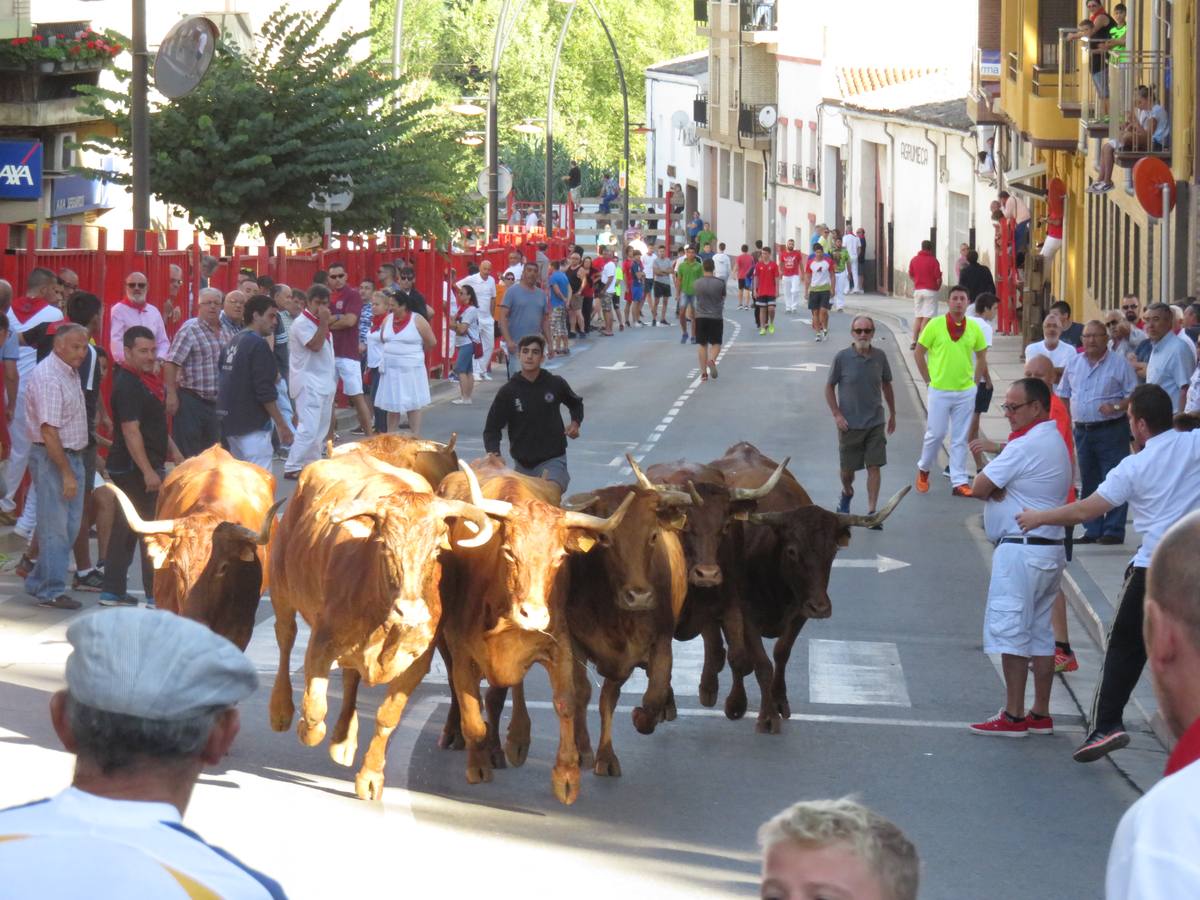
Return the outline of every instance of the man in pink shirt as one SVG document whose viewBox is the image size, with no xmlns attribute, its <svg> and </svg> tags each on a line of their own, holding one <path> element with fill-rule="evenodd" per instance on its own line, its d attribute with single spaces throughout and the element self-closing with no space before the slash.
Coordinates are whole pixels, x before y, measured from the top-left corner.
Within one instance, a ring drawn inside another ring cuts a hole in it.
<svg viewBox="0 0 1200 900">
<path fill-rule="evenodd" d="M 124 364 L 124 349 L 123 340 L 125 332 L 134 325 L 146 326 L 154 335 L 156 347 L 156 359 L 161 361 L 166 359 L 170 346 L 163 319 L 158 309 L 148 303 L 148 280 L 145 274 L 136 271 L 128 274 L 125 280 L 125 296 L 112 307 L 110 318 L 110 351 L 117 365 Z"/>
</svg>

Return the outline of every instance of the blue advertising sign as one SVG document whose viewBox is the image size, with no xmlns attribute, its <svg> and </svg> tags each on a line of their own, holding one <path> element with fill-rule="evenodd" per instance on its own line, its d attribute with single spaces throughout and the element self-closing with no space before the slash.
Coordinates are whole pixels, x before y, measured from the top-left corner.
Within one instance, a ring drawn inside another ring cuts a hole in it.
<svg viewBox="0 0 1200 900">
<path fill-rule="evenodd" d="M 41 198 L 42 192 L 43 148 L 40 141 L 0 141 L 0 199 L 25 200 L 35 200 Z"/>
<path fill-rule="evenodd" d="M 980 76 L 984 78 L 999 79 L 1001 72 L 1001 52 L 998 50 L 987 50 L 985 49 L 980 51 Z"/>
<path fill-rule="evenodd" d="M 52 181 L 52 206 L 51 217 L 62 217 L 90 211 L 111 209 L 112 205 L 109 201 L 109 182 L 101 179 L 94 180 L 80 175 L 69 175 Z M 103 168 L 107 171 L 111 171 L 111 158 L 106 158 L 103 162 Z"/>
</svg>

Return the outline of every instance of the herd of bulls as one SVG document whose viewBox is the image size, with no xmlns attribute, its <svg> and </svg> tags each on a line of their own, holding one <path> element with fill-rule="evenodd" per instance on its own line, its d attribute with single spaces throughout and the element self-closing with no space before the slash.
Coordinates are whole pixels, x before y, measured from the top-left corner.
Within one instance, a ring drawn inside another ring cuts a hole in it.
<svg viewBox="0 0 1200 900">
<path fill-rule="evenodd" d="M 281 660 L 268 707 L 272 729 L 285 731 L 296 716 L 289 667 L 300 613 L 310 630 L 297 735 L 309 747 L 325 739 L 328 677 L 335 662 L 344 674 L 343 702 L 329 742 L 332 760 L 350 767 L 357 754 L 357 692 L 360 681 L 388 687 L 375 717 L 375 731 L 355 780 L 358 797 L 377 800 L 383 792 L 386 745 L 411 694 L 429 670 L 435 648 L 444 656 L 454 695 L 440 745 L 467 750 L 467 781 L 491 781 L 493 768 L 524 763 L 530 744 L 530 720 L 523 697 L 523 678 L 536 662 L 548 671 L 561 733 L 551 782 L 557 799 L 568 804 L 578 798 L 581 764 L 601 775 L 620 775 L 611 724 L 622 686 L 637 666 L 646 669 L 649 684 L 632 720 L 643 735 L 676 716 L 671 682 L 672 639 L 705 641 L 700 703 L 716 704 L 719 673 L 728 660 L 733 680 L 724 711 L 733 720 L 746 712 L 745 676 L 753 672 L 762 697 L 756 729 L 775 734 L 790 714 L 784 670 L 803 622 L 832 614 L 827 587 L 834 557 L 854 527 L 876 527 L 897 506 L 907 487 L 872 517 L 838 514 L 816 506 L 788 470 L 742 442 L 711 463 L 663 462 L 643 471 L 629 458 L 635 481 L 561 499 L 554 484 L 514 473 L 493 457 L 466 465 L 450 445 L 387 434 L 340 447 L 304 469 L 281 520 L 272 475 L 215 447 L 177 467 L 162 485 L 156 521 L 145 523 L 117 492 L 131 526 L 142 535 L 156 570 L 153 593 L 160 608 L 198 619 L 245 650 L 263 591 L 269 588 Z M 602 675 L 600 739 L 593 753 L 586 714 L 591 692 L 586 661 Z M 511 688 L 512 714 L 502 747 L 498 723 Z M 764 649 L 763 638 L 775 638 L 773 660 Z"/>
</svg>

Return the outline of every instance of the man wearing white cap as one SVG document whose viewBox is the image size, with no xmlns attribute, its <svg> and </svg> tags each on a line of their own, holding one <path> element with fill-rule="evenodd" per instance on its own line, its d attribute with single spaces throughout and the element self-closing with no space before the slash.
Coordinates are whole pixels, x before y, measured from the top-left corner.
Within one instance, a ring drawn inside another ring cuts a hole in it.
<svg viewBox="0 0 1200 900">
<path fill-rule="evenodd" d="M 280 885 L 207 843 L 180 823 L 203 767 L 217 764 L 228 753 L 240 726 L 236 704 L 254 692 L 258 679 L 254 667 L 233 644 L 192 620 L 150 609 L 124 608 L 91 613 L 73 623 L 66 633 L 73 650 L 66 663 L 67 688 L 54 694 L 50 703 L 51 722 L 64 747 L 77 757 L 72 785 L 54 797 L 0 812 L 0 868 L 5 896 L 119 898 L 134 896 L 172 897 L 284 898 Z"/>
</svg>

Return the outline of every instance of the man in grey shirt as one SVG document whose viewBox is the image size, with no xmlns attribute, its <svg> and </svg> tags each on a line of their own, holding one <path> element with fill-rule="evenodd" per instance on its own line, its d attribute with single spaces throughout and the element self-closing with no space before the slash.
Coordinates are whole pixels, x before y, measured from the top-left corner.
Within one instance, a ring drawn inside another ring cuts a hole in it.
<svg viewBox="0 0 1200 900">
<path fill-rule="evenodd" d="M 651 262 L 652 285 L 651 310 L 651 324 L 656 325 L 660 324 L 667 325 L 667 311 L 672 292 L 674 265 L 672 261 L 668 256 L 668 251 L 665 245 L 660 244 L 657 248 Z M 659 315 L 659 308 L 661 302 L 661 315 Z"/>
<path fill-rule="evenodd" d="M 715 380 L 718 376 L 716 361 L 721 349 L 723 334 L 723 312 L 726 293 L 726 282 L 714 276 L 715 261 L 710 258 L 702 262 L 703 275 L 693 285 L 695 328 L 695 333 L 701 372 L 701 382 L 707 381 L 710 375 Z"/>
<path fill-rule="evenodd" d="M 854 475 L 857 470 L 867 468 L 868 514 L 876 511 L 881 479 L 881 467 L 886 464 L 886 435 L 895 432 L 895 404 L 890 366 L 884 352 L 871 344 L 875 329 L 874 320 L 867 316 L 857 316 L 851 324 L 853 344 L 835 355 L 825 390 L 826 401 L 839 431 L 840 471 L 842 490 L 837 511 L 848 514 L 852 497 Z M 886 427 L 882 400 L 886 400 L 888 408 Z"/>
<path fill-rule="evenodd" d="M 517 361 L 518 344 L 521 338 L 531 334 L 543 335 L 550 347 L 549 306 L 545 292 L 537 287 L 538 267 L 536 263 L 526 262 L 523 268 L 520 282 L 509 287 L 506 291 L 496 320 L 506 348 L 506 367 L 509 378 L 521 369 Z M 554 357 L 552 351 L 547 356 Z"/>
</svg>

